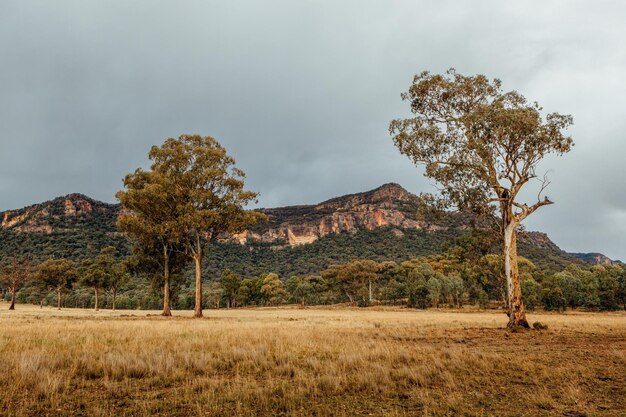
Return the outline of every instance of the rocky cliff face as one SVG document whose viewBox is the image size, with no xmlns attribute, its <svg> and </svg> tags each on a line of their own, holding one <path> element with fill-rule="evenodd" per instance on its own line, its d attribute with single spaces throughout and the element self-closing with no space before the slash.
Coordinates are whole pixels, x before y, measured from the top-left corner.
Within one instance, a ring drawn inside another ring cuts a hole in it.
<svg viewBox="0 0 626 417">
<path fill-rule="evenodd" d="M 372 191 L 344 196 L 325 201 L 316 205 L 287 207 L 259 210 L 268 216 L 268 222 L 233 237 L 238 243 L 260 242 L 296 246 L 311 243 L 324 236 L 361 229 L 372 230 L 383 227 L 391 227 L 399 229 L 419 229 L 433 227 L 420 218 L 419 209 L 422 203 L 420 198 L 410 193 L 397 184 L 386 184 Z"/>
<path fill-rule="evenodd" d="M 600 253 L 572 253 L 573 256 L 587 263 L 597 265 L 611 265 L 620 264 L 622 261 L 615 261 Z"/>
<path fill-rule="evenodd" d="M 99 202 L 80 194 L 73 194 L 17 210 L 0 212 L 0 228 L 22 234 L 34 233 L 43 234 L 51 234 L 55 232 L 62 232 L 68 229 L 74 229 L 92 220 L 96 221 L 100 216 L 116 217 L 120 210 L 119 206 Z"/>
<path fill-rule="evenodd" d="M 391 183 L 370 191 L 334 198 L 317 204 L 264 209 L 258 210 L 268 215 L 268 222 L 256 225 L 243 233 L 224 240 L 255 246 L 268 246 L 273 249 L 294 248 L 316 243 L 320 238 L 348 233 L 356 234 L 360 231 L 375 231 L 380 229 L 382 234 L 403 238 L 426 233 L 432 237 L 471 227 L 471 219 L 468 215 L 459 213 L 440 213 L 436 217 L 420 197 L 410 193 L 399 185 Z M 102 203 L 80 194 L 72 194 L 57 199 L 17 210 L 0 212 L 0 254 L 40 252 L 42 256 L 66 256 L 74 258 L 78 254 L 89 255 L 109 244 L 128 249 L 128 242 L 117 232 L 115 222 L 122 208 L 118 205 Z M 588 263 L 608 264 L 614 262 L 600 254 L 567 254 L 551 241 L 545 233 L 527 232 L 520 236 L 520 245 L 534 258 L 557 258 L 570 262 L 576 258 Z"/>
</svg>

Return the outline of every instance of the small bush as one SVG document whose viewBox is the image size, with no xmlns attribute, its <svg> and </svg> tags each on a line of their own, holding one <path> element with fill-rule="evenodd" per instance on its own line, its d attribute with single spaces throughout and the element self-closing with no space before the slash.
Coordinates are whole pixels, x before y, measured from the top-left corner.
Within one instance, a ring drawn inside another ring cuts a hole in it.
<svg viewBox="0 0 626 417">
<path fill-rule="evenodd" d="M 540 322 L 537 322 L 533 323 L 533 329 L 536 330 L 546 330 L 548 329 L 548 325 Z"/>
</svg>

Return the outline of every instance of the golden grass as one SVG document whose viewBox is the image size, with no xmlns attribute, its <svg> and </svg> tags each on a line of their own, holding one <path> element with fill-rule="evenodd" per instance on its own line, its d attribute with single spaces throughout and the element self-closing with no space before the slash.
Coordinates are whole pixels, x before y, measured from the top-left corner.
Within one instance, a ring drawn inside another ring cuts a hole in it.
<svg viewBox="0 0 626 417">
<path fill-rule="evenodd" d="M 207 318 L 200 320 L 189 319 L 191 312 L 176 312 L 174 319 L 147 316 L 148 312 L 57 310 L 18 305 L 16 311 L 8 313 L 0 303 L 0 416 L 249 416 L 266 415 L 345 416 L 364 415 L 387 416 L 525 416 L 553 415 L 566 416 L 626 416 L 626 314 L 533 314 L 528 318 L 548 324 L 548 330 L 513 332 L 501 328 L 507 320 L 503 313 L 481 312 L 414 311 L 397 309 L 301 309 L 291 308 L 206 311 Z"/>
</svg>

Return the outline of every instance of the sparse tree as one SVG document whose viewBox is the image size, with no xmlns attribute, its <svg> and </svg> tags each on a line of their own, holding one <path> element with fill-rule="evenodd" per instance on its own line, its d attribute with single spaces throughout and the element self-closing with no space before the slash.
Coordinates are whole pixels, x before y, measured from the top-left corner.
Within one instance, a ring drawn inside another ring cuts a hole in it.
<svg viewBox="0 0 626 417">
<path fill-rule="evenodd" d="M 263 279 L 263 284 L 261 288 L 261 292 L 264 296 L 267 301 L 271 305 L 281 303 L 285 298 L 287 294 L 283 283 L 280 279 L 278 275 L 274 273 L 268 273 Z"/>
<path fill-rule="evenodd" d="M 553 202 L 542 194 L 549 182 L 545 176 L 539 182 L 536 202 L 529 204 L 523 202 L 520 193 L 525 186 L 537 178 L 538 163 L 548 154 L 562 155 L 571 149 L 574 141 L 562 132 L 572 124 L 571 116 L 554 113 L 542 117 L 542 108 L 536 103 L 530 103 L 520 94 L 514 91 L 502 93 L 500 80 L 490 80 L 483 75 L 463 76 L 452 69 L 441 75 L 433 75 L 427 72 L 416 75 L 408 91 L 402 94 L 402 99 L 409 102 L 413 118 L 392 120 L 389 128 L 398 149 L 416 164 L 425 165 L 425 175 L 439 183 L 444 200 L 460 209 L 471 209 L 479 213 L 488 214 L 498 210 L 500 231 L 503 239 L 504 266 L 507 288 L 509 315 L 508 327 L 522 326 L 528 327 L 522 297 L 517 260 L 516 233 L 523 220 L 541 207 Z"/>
<path fill-rule="evenodd" d="M 100 253 L 93 259 L 87 259 L 82 262 L 80 270 L 82 284 L 93 288 L 95 297 L 94 309 L 98 312 L 100 294 L 103 289 L 110 289 L 112 293 L 113 310 L 115 310 L 115 306 L 117 291 L 124 278 L 124 274 L 121 264 L 116 261 L 115 256 L 117 252 L 116 247 L 109 246 L 102 249 Z"/>
<path fill-rule="evenodd" d="M 542 300 L 545 310 L 561 311 L 565 310 L 567 305 L 567 301 L 563 294 L 562 290 L 558 287 L 550 287 L 542 289 Z"/>
<path fill-rule="evenodd" d="M 327 285 L 321 276 L 311 275 L 307 275 L 305 276 L 292 276 L 287 281 L 287 290 L 295 301 L 300 303 L 304 307 L 308 303 L 316 301 L 319 295 Z"/>
<path fill-rule="evenodd" d="M 213 242 L 225 235 L 238 233 L 244 230 L 250 225 L 265 217 L 260 213 L 244 210 L 245 206 L 256 199 L 258 194 L 244 189 L 245 173 L 235 166 L 235 161 L 214 138 L 195 135 L 182 135 L 178 139 L 168 138 L 161 147 L 152 147 L 149 156 L 153 162 L 152 169 L 167 179 L 171 185 L 167 192 L 175 198 L 178 222 L 176 226 L 183 237 L 182 241 L 195 266 L 195 302 L 194 317 L 202 317 L 202 260 L 208 243 Z"/>
<path fill-rule="evenodd" d="M 624 310 L 626 311 L 626 267 L 622 266 L 622 270 L 618 276 L 617 278 L 618 282 L 618 298 Z"/>
<path fill-rule="evenodd" d="M 29 278 L 32 272 L 32 263 L 28 260 L 20 260 L 17 258 L 12 258 L 9 262 L 0 269 L 0 285 L 4 286 L 11 293 L 11 302 L 8 310 L 15 310 L 15 304 L 16 294 L 18 290 Z"/>
<path fill-rule="evenodd" d="M 109 266 L 108 271 L 108 278 L 107 287 L 111 294 L 112 300 L 112 310 L 115 311 L 118 291 L 128 280 L 128 263 L 125 261 L 119 261 L 115 259 L 115 255 L 118 251 L 112 246 L 105 248 L 101 254 L 106 257 L 107 265 Z"/>
<path fill-rule="evenodd" d="M 332 265 L 321 273 L 323 278 L 331 285 L 348 297 L 350 303 L 354 303 L 359 296 L 363 305 L 365 305 L 372 301 L 372 285 L 379 277 L 380 266 L 377 262 L 370 260 L 356 260 L 345 264 L 337 265 Z"/>
<path fill-rule="evenodd" d="M 214 306 L 216 309 L 220 308 L 221 301 L 224 295 L 224 290 L 222 286 L 219 282 L 211 282 L 208 289 L 207 293 L 205 297 L 208 305 Z"/>
<path fill-rule="evenodd" d="M 225 295 L 227 304 L 227 308 L 232 308 L 236 307 L 237 299 L 237 295 L 243 278 L 239 275 L 234 273 L 231 270 L 227 269 L 222 272 L 221 281 L 223 290 Z"/>
<path fill-rule="evenodd" d="M 94 303 L 94 310 L 99 312 L 99 298 L 102 288 L 107 285 L 107 274 L 102 264 L 96 260 L 92 259 L 86 259 L 81 263 L 80 270 L 80 283 L 93 289 L 95 298 Z"/>
<path fill-rule="evenodd" d="M 541 284 L 537 283 L 533 278 L 529 278 L 522 280 L 521 284 L 526 306 L 531 310 L 533 310 L 541 304 L 542 292 L 542 288 Z"/>
<path fill-rule="evenodd" d="M 443 277 L 441 273 L 437 273 L 436 276 L 431 277 L 426 283 L 426 287 L 428 290 L 428 296 L 431 304 L 433 308 L 438 308 L 441 296 L 442 288 L 441 278 Z"/>
<path fill-rule="evenodd" d="M 37 276 L 42 284 L 57 294 L 57 308 L 61 310 L 61 299 L 63 292 L 71 289 L 78 275 L 74 262 L 67 259 L 56 259 L 52 258 L 41 263 L 38 267 L 37 272 Z"/>
<path fill-rule="evenodd" d="M 261 291 L 261 288 L 263 284 L 263 279 L 260 277 L 256 277 L 252 278 L 247 278 L 243 279 L 239 288 L 237 297 L 239 305 L 247 306 L 253 303 L 258 304 L 262 301 L 263 295 Z"/>
</svg>

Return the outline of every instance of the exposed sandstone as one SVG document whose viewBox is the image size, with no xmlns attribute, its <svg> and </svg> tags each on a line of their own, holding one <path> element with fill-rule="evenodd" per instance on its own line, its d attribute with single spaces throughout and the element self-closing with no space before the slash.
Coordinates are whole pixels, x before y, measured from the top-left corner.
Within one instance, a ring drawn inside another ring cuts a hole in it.
<svg viewBox="0 0 626 417">
<path fill-rule="evenodd" d="M 234 236 L 232 240 L 241 244 L 251 241 L 267 243 L 281 243 L 286 245 L 295 246 L 311 243 L 320 238 L 332 234 L 354 231 L 358 229 L 372 230 L 383 227 L 392 227 L 402 229 L 422 229 L 426 224 L 417 220 L 417 214 L 419 198 L 405 190 L 397 184 L 387 184 L 377 189 L 369 192 L 349 195 L 332 199 L 313 206 L 299 206 L 260 210 L 268 216 L 269 221 L 266 227 L 257 232 L 247 231 Z M 414 209 L 408 211 L 401 205 L 408 205 Z"/>
<path fill-rule="evenodd" d="M 29 210 L 22 213 L 12 211 L 8 211 L 4 213 L 2 222 L 0 225 L 3 228 L 10 228 L 24 220 L 30 214 Z"/>
<path fill-rule="evenodd" d="M 63 203 L 64 205 L 64 212 L 66 216 L 72 216 L 91 213 L 93 210 L 92 204 L 88 201 L 84 199 L 80 198 L 75 200 L 69 199 L 65 199 Z"/>
<path fill-rule="evenodd" d="M 43 203 L 34 205 L 23 209 L 8 211 L 0 214 L 1 219 L 0 228 L 9 229 L 18 233 L 29 233 L 52 234 L 56 226 L 52 226 L 58 223 L 58 219 L 65 217 L 69 218 L 78 216 L 89 215 L 94 212 L 94 203 L 98 203 L 98 211 L 113 216 L 117 215 L 120 206 L 94 202 L 81 194 L 72 194 L 67 196 Z"/>
</svg>

